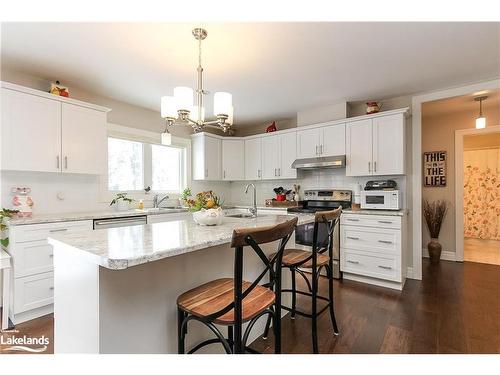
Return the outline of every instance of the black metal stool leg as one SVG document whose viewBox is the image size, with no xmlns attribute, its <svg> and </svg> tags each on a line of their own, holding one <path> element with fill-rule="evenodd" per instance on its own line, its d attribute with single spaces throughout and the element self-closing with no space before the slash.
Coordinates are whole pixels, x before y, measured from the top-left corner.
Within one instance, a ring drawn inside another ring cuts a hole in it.
<svg viewBox="0 0 500 375">
<path fill-rule="evenodd" d="M 228 340 L 231 347 L 234 351 L 234 333 L 233 326 L 229 325 L 231 326 L 228 326 Z"/>
<path fill-rule="evenodd" d="M 295 319 L 296 301 L 296 280 L 295 269 L 296 268 L 292 267 L 290 269 L 291 274 L 292 290 L 292 304 L 291 319 Z"/>
<path fill-rule="evenodd" d="M 312 318 L 312 331 L 313 351 L 315 354 L 319 353 L 318 345 L 317 328 L 317 294 L 318 288 L 317 269 L 313 267 L 312 272 L 312 314 L 311 312 Z"/>
<path fill-rule="evenodd" d="M 184 344 L 185 332 L 184 333 L 183 330 L 182 326 L 185 318 L 185 314 L 183 310 L 179 308 L 178 309 L 178 354 L 185 354 L 185 342 Z"/>
<path fill-rule="evenodd" d="M 330 317 L 331 319 L 334 332 L 334 335 L 339 335 L 339 331 L 337 325 L 334 309 L 333 287 L 333 269 L 329 266 L 327 266 L 328 277 L 329 287 L 329 307 Z"/>
</svg>

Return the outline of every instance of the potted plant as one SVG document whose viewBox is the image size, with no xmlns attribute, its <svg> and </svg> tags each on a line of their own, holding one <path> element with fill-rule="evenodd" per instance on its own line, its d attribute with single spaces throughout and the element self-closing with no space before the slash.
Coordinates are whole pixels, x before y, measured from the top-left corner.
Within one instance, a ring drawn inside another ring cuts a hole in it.
<svg viewBox="0 0 500 375">
<path fill-rule="evenodd" d="M 448 209 L 448 205 L 446 201 L 442 200 L 438 200 L 431 203 L 426 199 L 423 202 L 423 214 L 430 234 L 431 240 L 427 246 L 431 263 L 438 263 L 440 259 L 442 248 L 441 244 L 438 241 L 440 230 Z"/>
<path fill-rule="evenodd" d="M 116 205 L 116 210 L 119 211 L 125 211 L 130 209 L 130 205 L 134 200 L 131 198 L 127 197 L 127 193 L 117 193 L 114 199 L 110 202 L 110 206 Z"/>
<path fill-rule="evenodd" d="M 196 223 L 200 225 L 221 225 L 223 216 L 221 205 L 222 203 L 219 197 L 214 194 L 213 191 L 205 191 L 197 193 L 193 198 L 191 188 L 186 188 L 182 194 L 182 200 L 185 202 L 189 209 L 193 214 L 193 218 Z"/>
<path fill-rule="evenodd" d="M 2 208 L 0 211 L 0 243 L 1 247 L 6 248 L 8 247 L 9 242 L 9 238 L 3 236 L 4 231 L 7 229 L 7 225 L 6 221 L 18 212 L 20 211 L 16 210 L 13 210 Z"/>
</svg>

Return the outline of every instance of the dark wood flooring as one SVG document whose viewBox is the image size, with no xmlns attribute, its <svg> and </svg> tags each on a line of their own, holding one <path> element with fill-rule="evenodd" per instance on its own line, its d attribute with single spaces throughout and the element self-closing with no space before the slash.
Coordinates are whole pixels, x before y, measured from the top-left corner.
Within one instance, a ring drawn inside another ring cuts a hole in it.
<svg viewBox="0 0 500 375">
<path fill-rule="evenodd" d="M 337 319 L 341 336 L 334 336 L 328 314 L 323 314 L 319 320 L 319 345 L 321 353 L 500 353 L 500 266 L 466 262 L 460 263 L 442 261 L 439 265 L 433 265 L 424 259 L 423 281 L 408 280 L 402 292 L 349 281 L 336 282 L 335 298 Z M 287 316 L 283 319 L 282 336 L 283 353 L 311 353 L 310 319 L 297 316 L 294 321 Z M 45 335 L 52 340 L 46 353 L 53 353 L 53 317 L 49 315 L 17 326 L 18 336 L 24 334 L 35 336 Z M 266 341 L 260 338 L 252 344 L 253 348 L 266 353 L 272 353 L 272 333 Z M 305 297 L 298 297 L 298 306 L 307 311 L 311 302 Z M 326 281 L 321 279 L 320 291 L 326 294 Z"/>
</svg>

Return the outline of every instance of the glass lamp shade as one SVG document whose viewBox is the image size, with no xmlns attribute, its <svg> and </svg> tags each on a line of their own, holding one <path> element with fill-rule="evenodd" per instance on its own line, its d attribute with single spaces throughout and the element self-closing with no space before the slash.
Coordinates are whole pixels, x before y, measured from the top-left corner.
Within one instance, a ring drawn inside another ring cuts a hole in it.
<svg viewBox="0 0 500 375">
<path fill-rule="evenodd" d="M 177 118 L 177 111 L 175 99 L 173 96 L 163 96 L 161 99 L 161 117 L 164 118 Z"/>
<path fill-rule="evenodd" d="M 197 121 L 199 120 L 198 115 L 198 106 L 193 106 L 190 113 L 189 118 L 193 121 Z M 203 106 L 201 109 L 201 121 L 204 122 L 205 118 L 205 109 Z"/>
<path fill-rule="evenodd" d="M 190 111 L 193 105 L 193 91 L 191 88 L 187 87 L 177 87 L 175 88 L 174 89 L 174 96 L 176 105 L 176 109 L 179 110 Z"/>
<path fill-rule="evenodd" d="M 225 115 L 229 115 L 230 111 L 232 107 L 232 96 L 230 93 L 224 92 L 216 92 L 214 95 L 214 115 L 217 116 L 222 114 Z"/>
<path fill-rule="evenodd" d="M 172 138 L 170 133 L 166 132 L 161 134 L 161 144 L 164 145 L 168 146 L 171 145 L 172 141 Z"/>
<path fill-rule="evenodd" d="M 486 121 L 485 117 L 481 117 L 483 116 L 476 118 L 476 129 L 484 129 L 486 126 Z"/>
</svg>

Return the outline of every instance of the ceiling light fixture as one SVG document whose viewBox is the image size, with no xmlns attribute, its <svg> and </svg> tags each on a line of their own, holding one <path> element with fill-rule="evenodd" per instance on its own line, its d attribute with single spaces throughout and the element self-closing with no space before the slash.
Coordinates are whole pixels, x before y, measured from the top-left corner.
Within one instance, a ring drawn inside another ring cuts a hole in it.
<svg viewBox="0 0 500 375">
<path fill-rule="evenodd" d="M 219 129 L 226 133 L 230 132 L 233 121 L 233 117 L 232 94 L 225 92 L 216 92 L 214 95 L 214 114 L 217 120 L 205 121 L 205 109 L 203 105 L 203 96 L 209 92 L 203 90 L 203 69 L 201 63 L 201 43 L 207 36 L 207 31 L 202 28 L 196 28 L 192 30 L 192 34 L 199 44 L 199 64 L 197 69 L 198 75 L 198 83 L 196 93 L 196 105 L 193 105 L 193 90 L 188 87 L 178 87 L 174 88 L 173 96 L 163 96 L 161 99 L 161 117 L 166 119 L 166 131 L 162 135 L 162 144 L 164 137 L 166 142 L 172 142 L 168 129 L 171 125 L 178 124 L 191 125 L 195 132 L 200 132 L 206 127 L 211 127 Z"/>
<path fill-rule="evenodd" d="M 479 101 L 479 115 L 476 119 L 476 121 L 475 125 L 476 129 L 484 129 L 486 126 L 486 120 L 482 112 L 482 101 L 487 99 L 487 96 L 482 96 L 474 98 L 475 101 Z"/>
</svg>

